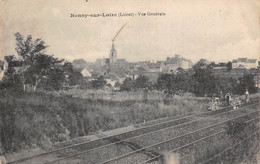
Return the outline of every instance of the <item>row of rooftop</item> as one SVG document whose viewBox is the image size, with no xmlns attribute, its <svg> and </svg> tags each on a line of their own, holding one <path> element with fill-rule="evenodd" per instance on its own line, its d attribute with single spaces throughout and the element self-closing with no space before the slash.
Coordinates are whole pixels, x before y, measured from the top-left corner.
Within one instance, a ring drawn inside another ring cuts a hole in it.
<svg viewBox="0 0 260 164">
<path fill-rule="evenodd" d="M 241 58 L 237 58 L 239 59 L 234 59 L 232 62 L 232 66 L 233 70 L 235 68 L 243 68 L 247 69 L 256 68 L 258 67 L 260 63 L 259 62 L 257 59 Z"/>
<path fill-rule="evenodd" d="M 117 59 L 116 64 L 109 64 L 104 62 L 103 59 L 97 59 L 95 63 L 87 63 L 82 59 L 73 61 L 74 67 L 83 73 L 81 74 L 90 80 L 95 78 L 100 75 L 104 76 L 107 81 L 113 85 L 117 81 L 122 82 L 125 78 L 130 77 L 134 79 L 141 75 L 148 76 L 151 81 L 156 81 L 159 74 L 162 73 L 174 73 L 178 71 L 178 68 L 187 69 L 191 68 L 194 64 L 189 60 L 184 58 L 179 55 L 175 55 L 174 57 L 167 57 L 165 61 L 158 61 L 154 62 L 148 61 L 132 62 L 128 62 L 124 59 Z M 245 62 L 239 62 L 239 66 L 235 66 L 233 62 L 232 63 L 233 71 L 229 72 L 232 73 L 238 69 L 239 73 L 245 69 L 257 68 L 259 64 L 257 59 L 250 59 L 244 60 L 244 58 L 239 58 L 235 60 L 241 61 L 241 59 Z M 215 68 L 217 73 L 226 70 L 227 63 L 222 63 L 213 68 L 214 70 Z M 249 65 L 247 61 L 251 61 Z M 209 64 L 210 62 L 206 63 Z"/>
<path fill-rule="evenodd" d="M 125 78 L 130 77 L 134 79 L 141 75 L 148 76 L 151 81 L 156 81 L 159 74 L 162 73 L 173 73 L 177 72 L 178 68 L 187 69 L 192 68 L 193 64 L 190 60 L 186 59 L 179 55 L 175 55 L 174 57 L 167 57 L 165 61 L 158 61 L 154 62 L 148 61 L 132 62 L 128 62 L 124 59 L 114 59 L 113 64 L 109 63 L 106 63 L 105 59 L 97 59 L 95 63 L 87 62 L 83 59 L 74 60 L 72 63 L 75 70 L 81 72 L 82 75 L 89 80 L 94 79 L 98 76 L 102 75 L 112 86 L 117 81 L 122 82 Z M 239 69 L 237 70 L 257 68 L 259 67 L 259 62 L 257 59 L 239 58 L 232 61 L 232 69 Z M 3 61 L 0 61 L 0 80 L 4 74 L 4 70 L 8 67 L 7 63 Z M 221 63 L 223 69 L 227 63 Z M 214 68 L 218 69 L 218 65 Z M 219 69 L 221 73 L 222 69 Z M 209 64 L 210 62 L 206 63 Z"/>
</svg>

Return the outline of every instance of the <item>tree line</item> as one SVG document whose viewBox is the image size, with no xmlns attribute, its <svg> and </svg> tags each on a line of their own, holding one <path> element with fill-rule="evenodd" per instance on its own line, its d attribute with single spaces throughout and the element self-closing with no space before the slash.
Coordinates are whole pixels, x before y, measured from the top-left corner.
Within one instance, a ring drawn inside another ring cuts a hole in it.
<svg viewBox="0 0 260 164">
<path fill-rule="evenodd" d="M 26 86 L 30 86 L 34 91 L 39 88 L 46 90 L 60 90 L 72 86 L 76 86 L 87 89 L 101 89 L 105 86 L 109 86 L 103 76 L 99 76 L 95 80 L 89 81 L 84 78 L 80 72 L 74 70 L 71 63 L 62 59 L 55 58 L 53 55 L 49 55 L 45 52 L 48 47 L 42 39 L 33 40 L 31 35 L 25 37 L 19 33 L 15 33 L 16 43 L 16 50 L 18 57 L 13 55 L 5 56 L 5 59 L 8 64 L 8 68 L 5 73 L 1 86 L 5 88 L 8 87 L 26 90 Z M 132 91 L 140 89 L 145 89 L 150 90 L 154 89 L 162 91 L 168 94 L 175 94 L 181 92 L 187 92 L 192 93 L 197 96 L 207 96 L 218 95 L 216 94 L 231 92 L 235 94 L 243 94 L 246 88 L 251 93 L 257 92 L 257 87 L 255 87 L 254 78 L 253 74 L 246 74 L 238 78 L 227 77 L 213 74 L 212 71 L 212 63 L 208 64 L 202 59 L 195 64 L 191 69 L 185 70 L 179 67 L 175 73 L 165 74 L 160 74 L 156 82 L 151 82 L 147 76 L 141 75 L 135 79 L 128 77 L 122 83 L 116 82 L 114 87 L 118 88 L 122 91 Z M 230 72 L 230 67 L 227 68 Z"/>
<path fill-rule="evenodd" d="M 121 90 L 129 91 L 133 91 L 137 89 L 144 89 L 146 88 L 159 90 L 169 95 L 182 93 L 187 92 L 191 93 L 197 96 L 218 96 L 223 95 L 227 93 L 240 94 L 244 94 L 246 89 L 251 93 L 257 93 L 258 89 L 255 84 L 254 80 L 254 76 L 251 74 L 244 74 L 243 76 L 235 78 L 233 77 L 227 77 L 218 75 L 214 75 L 211 68 L 206 65 L 203 67 L 199 66 L 200 63 L 196 63 L 192 68 L 188 70 L 178 69 L 177 73 L 165 74 L 160 74 L 155 83 L 150 82 L 148 77 L 144 76 L 140 76 L 135 80 L 130 78 L 126 78 L 123 82 L 120 87 Z"/>
</svg>

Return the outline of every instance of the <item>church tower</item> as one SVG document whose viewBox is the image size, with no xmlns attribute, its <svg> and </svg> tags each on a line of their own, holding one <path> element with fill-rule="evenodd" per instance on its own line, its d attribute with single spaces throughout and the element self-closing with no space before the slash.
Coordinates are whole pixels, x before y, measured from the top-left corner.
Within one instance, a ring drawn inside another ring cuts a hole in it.
<svg viewBox="0 0 260 164">
<path fill-rule="evenodd" d="M 109 57 L 110 59 L 110 63 L 111 65 L 115 65 L 117 62 L 117 52 L 114 45 L 114 41 L 112 44 L 112 48 L 111 48 Z"/>
</svg>

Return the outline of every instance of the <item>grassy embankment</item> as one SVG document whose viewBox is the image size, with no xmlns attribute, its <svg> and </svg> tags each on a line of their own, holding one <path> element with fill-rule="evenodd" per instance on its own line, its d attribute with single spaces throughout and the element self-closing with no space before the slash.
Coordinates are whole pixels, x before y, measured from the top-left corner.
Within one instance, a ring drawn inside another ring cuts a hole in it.
<svg viewBox="0 0 260 164">
<path fill-rule="evenodd" d="M 143 95 L 142 91 L 129 93 L 127 92 L 117 92 L 91 91 L 74 90 L 74 91 L 55 93 L 45 93 L 41 92 L 29 93 L 18 93 L 6 91 L 2 91 L 0 98 L 0 128 L 1 132 L 0 153 L 5 154 L 9 152 L 15 152 L 21 149 L 27 149 L 36 147 L 49 148 L 53 143 L 63 141 L 80 136 L 92 134 L 100 130 L 106 130 L 123 127 L 142 122 L 168 116 L 180 117 L 192 113 L 199 113 L 206 109 L 206 105 L 209 100 L 187 96 L 174 96 L 171 98 L 167 98 L 162 94 L 158 92 L 149 92 L 147 97 Z"/>
</svg>

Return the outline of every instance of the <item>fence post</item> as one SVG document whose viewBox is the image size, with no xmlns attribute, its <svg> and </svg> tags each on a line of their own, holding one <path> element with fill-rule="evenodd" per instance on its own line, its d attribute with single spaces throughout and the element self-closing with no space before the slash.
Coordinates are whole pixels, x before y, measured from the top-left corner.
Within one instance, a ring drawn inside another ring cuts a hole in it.
<svg viewBox="0 0 260 164">
<path fill-rule="evenodd" d="M 174 153 L 170 153 L 166 152 L 167 153 L 163 153 L 162 163 L 165 164 L 180 164 L 180 159 L 178 154 Z"/>
<path fill-rule="evenodd" d="M 4 156 L 0 156 L 0 164 L 6 164 L 6 160 Z"/>
</svg>

